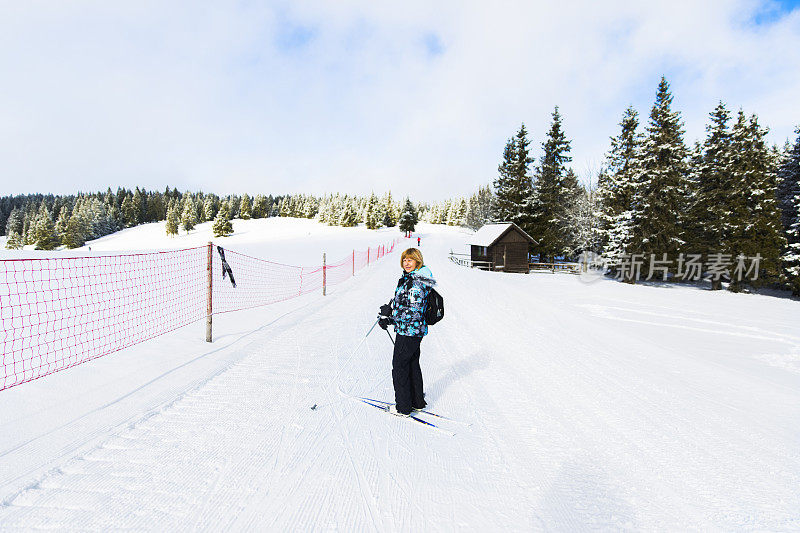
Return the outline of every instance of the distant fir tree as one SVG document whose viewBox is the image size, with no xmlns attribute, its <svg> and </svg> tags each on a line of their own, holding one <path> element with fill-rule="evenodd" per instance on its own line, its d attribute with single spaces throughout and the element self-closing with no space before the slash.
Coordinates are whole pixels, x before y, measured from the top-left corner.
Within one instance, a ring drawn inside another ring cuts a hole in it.
<svg viewBox="0 0 800 533">
<path fill-rule="evenodd" d="M 142 223 L 146 223 L 147 221 L 146 215 L 147 211 L 147 203 L 146 199 L 138 187 L 136 187 L 135 191 L 132 196 L 133 209 L 135 213 L 136 220 L 134 226 Z"/>
<path fill-rule="evenodd" d="M 13 232 L 21 235 L 23 231 L 24 227 L 24 222 L 23 213 L 19 208 L 14 208 L 10 213 L 7 220 L 6 225 L 6 235 Z"/>
<path fill-rule="evenodd" d="M 252 216 L 252 203 L 250 198 L 248 194 L 244 194 L 241 199 L 240 207 L 239 216 L 242 220 L 249 220 Z"/>
<path fill-rule="evenodd" d="M 33 237 L 36 249 L 41 250 L 53 250 L 61 244 L 56 235 L 54 225 L 51 214 L 44 201 L 40 206 L 35 222 Z"/>
<path fill-rule="evenodd" d="M 69 209 L 66 205 L 61 207 L 58 218 L 55 223 L 55 233 L 57 238 L 59 242 L 64 243 L 67 228 L 69 221 L 70 216 Z"/>
<path fill-rule="evenodd" d="M 409 237 L 415 228 L 412 215 L 408 212 L 403 212 L 400 217 L 398 224 L 398 228 L 404 232 L 405 237 Z"/>
<path fill-rule="evenodd" d="M 759 274 L 756 282 L 744 280 L 748 283 L 756 286 L 778 282 L 781 277 L 780 255 L 785 246 L 786 241 L 781 223 L 781 215 L 777 195 L 778 184 L 775 160 L 765 140 L 768 129 L 760 127 L 756 115 L 751 115 L 749 120 L 741 110 L 732 131 L 732 171 L 737 181 L 735 190 L 740 191 L 740 201 L 735 211 L 732 223 L 731 248 L 734 253 L 750 257 L 761 255 Z M 728 289 L 735 292 L 741 290 L 742 283 L 732 279 Z"/>
<path fill-rule="evenodd" d="M 578 194 L 577 181 L 573 174 L 568 176 L 566 165 L 573 159 L 569 156 L 571 145 L 563 130 L 561 117 L 557 105 L 552 114 L 552 122 L 546 138 L 542 144 L 543 152 L 534 176 L 532 214 L 532 223 L 524 228 L 533 237 L 539 241 L 537 249 L 543 258 L 551 260 L 556 256 L 568 254 L 570 247 L 568 235 L 568 205 L 574 202 Z"/>
<path fill-rule="evenodd" d="M 139 224 L 139 210 L 134 203 L 133 197 L 130 193 L 125 196 L 120 208 L 124 223 L 125 228 L 133 227 Z"/>
<path fill-rule="evenodd" d="M 418 222 L 418 216 L 417 211 L 409 198 L 406 198 L 403 208 L 403 210 L 398 221 L 399 229 L 405 233 L 408 237 L 415 229 L 415 227 Z"/>
<path fill-rule="evenodd" d="M 461 198 L 453 201 L 449 210 L 447 217 L 447 225 L 454 226 L 462 226 L 466 225 L 466 221 L 468 206 L 467 202 L 465 198 Z"/>
<path fill-rule="evenodd" d="M 779 170 L 779 198 L 782 215 L 782 222 L 787 242 L 782 257 L 785 272 L 793 295 L 800 296 L 800 126 L 795 131 L 797 138 L 794 144 L 786 147 L 782 163 Z"/>
<path fill-rule="evenodd" d="M 368 229 L 377 229 L 381 221 L 379 219 L 379 203 L 377 198 L 374 193 L 371 193 L 368 199 L 364 214 L 363 222 Z"/>
<path fill-rule="evenodd" d="M 395 216 L 391 191 L 388 191 L 384 196 L 381 201 L 379 208 L 382 225 L 386 227 L 393 227 L 397 224 L 397 220 Z"/>
<path fill-rule="evenodd" d="M 24 226 L 23 214 L 18 208 L 14 208 L 10 213 L 6 223 L 6 233 L 7 237 L 6 246 L 7 249 L 18 249 L 22 248 L 24 244 L 22 235 Z"/>
<path fill-rule="evenodd" d="M 71 215 L 67 224 L 62 242 L 67 248 L 72 249 L 81 247 L 85 244 L 89 231 L 89 222 L 86 217 L 82 204 L 77 204 Z"/>
<path fill-rule="evenodd" d="M 599 244 L 602 249 L 602 256 L 615 271 L 623 257 L 630 253 L 632 237 L 632 209 L 634 193 L 641 175 L 641 153 L 643 138 L 637 130 L 639 124 L 637 112 L 630 105 L 625 111 L 620 123 L 620 135 L 611 138 L 611 147 L 606 156 L 605 167 L 598 179 L 598 234 Z"/>
<path fill-rule="evenodd" d="M 645 264 L 644 270 L 648 270 L 650 254 L 655 254 L 656 259 L 661 260 L 666 253 L 667 259 L 674 261 L 683 245 L 683 212 L 687 205 L 688 188 L 686 162 L 687 151 L 683 141 L 683 128 L 679 113 L 671 109 L 673 98 L 666 79 L 662 77 L 657 90 L 655 102 L 651 111 L 641 155 L 641 174 L 633 199 L 631 252 L 644 254 Z"/>
<path fill-rule="evenodd" d="M 493 184 L 494 188 L 494 194 L 493 219 L 499 222 L 513 222 L 526 231 L 530 231 L 531 221 L 532 181 L 529 171 L 529 165 L 534 161 L 531 157 L 529 148 L 530 142 L 527 137 L 527 131 L 523 122 L 515 136 L 508 140 L 503 152 L 503 159 L 498 168 L 498 175 Z"/>
<path fill-rule="evenodd" d="M 6 248 L 9 249 L 21 249 L 24 245 L 23 238 L 21 234 L 16 232 L 11 232 L 7 233 Z"/>
<path fill-rule="evenodd" d="M 215 195 L 206 195 L 203 201 L 202 214 L 202 218 L 203 222 L 215 220 L 218 210 L 219 203 Z"/>
<path fill-rule="evenodd" d="M 345 227 L 353 227 L 358 225 L 358 212 L 356 206 L 345 196 L 341 213 L 339 218 L 338 225 Z"/>
<path fill-rule="evenodd" d="M 194 229 L 197 222 L 196 211 L 192 196 L 187 194 L 184 198 L 183 203 L 183 207 L 181 215 L 181 225 L 187 233 Z"/>
<path fill-rule="evenodd" d="M 22 236 L 24 245 L 31 245 L 35 243 L 34 229 L 36 225 L 35 223 L 37 215 L 37 207 L 32 201 L 26 206 L 23 218 L 23 229 Z"/>
<path fill-rule="evenodd" d="M 146 220 L 149 222 L 157 222 L 165 219 L 166 215 L 166 208 L 164 202 L 164 198 L 162 194 L 157 192 L 151 194 L 147 201 L 147 205 Z"/>
<path fill-rule="evenodd" d="M 318 213 L 319 209 L 319 200 L 312 195 L 303 195 L 302 200 L 301 212 L 300 213 L 303 218 L 311 219 L 315 218 Z"/>
<path fill-rule="evenodd" d="M 467 206 L 467 213 L 465 219 L 465 225 L 470 228 L 476 230 L 483 226 L 491 220 L 491 213 L 493 198 L 490 186 L 484 186 L 479 188 L 478 192 L 472 195 L 468 201 Z"/>
<path fill-rule="evenodd" d="M 256 219 L 265 218 L 268 214 L 268 207 L 267 200 L 262 194 L 256 195 L 253 203 L 252 212 L 252 218 Z"/>
<path fill-rule="evenodd" d="M 283 217 L 289 217 L 293 216 L 291 208 L 291 204 L 290 197 L 286 196 L 279 202 L 278 209 L 278 216 Z"/>
<path fill-rule="evenodd" d="M 223 202 L 220 207 L 212 226 L 212 232 L 215 237 L 225 237 L 233 234 L 233 228 L 230 217 L 230 209 L 227 202 Z"/>
<path fill-rule="evenodd" d="M 165 229 L 166 234 L 169 236 L 173 236 L 178 235 L 179 226 L 179 222 L 178 205 L 176 200 L 172 200 L 167 210 Z"/>
</svg>

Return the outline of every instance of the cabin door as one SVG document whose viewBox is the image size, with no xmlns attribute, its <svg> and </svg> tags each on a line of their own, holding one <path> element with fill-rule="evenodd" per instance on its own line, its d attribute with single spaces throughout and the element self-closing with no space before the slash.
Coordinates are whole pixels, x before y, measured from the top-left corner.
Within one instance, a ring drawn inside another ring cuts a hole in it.
<svg viewBox="0 0 800 533">
<path fill-rule="evenodd" d="M 505 245 L 497 245 L 495 248 L 495 270 L 504 270 L 506 263 L 506 249 Z"/>
</svg>

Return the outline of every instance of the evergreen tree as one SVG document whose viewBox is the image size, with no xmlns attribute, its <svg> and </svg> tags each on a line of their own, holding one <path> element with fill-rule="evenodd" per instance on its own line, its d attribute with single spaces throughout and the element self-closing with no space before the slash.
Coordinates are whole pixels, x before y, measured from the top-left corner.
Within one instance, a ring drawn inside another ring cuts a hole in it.
<svg viewBox="0 0 800 533">
<path fill-rule="evenodd" d="M 71 215 L 66 227 L 62 243 L 69 249 L 79 248 L 85 244 L 88 232 L 88 223 L 82 212 L 82 204 L 78 205 L 77 204 Z"/>
<path fill-rule="evenodd" d="M 598 252 L 600 248 L 598 236 L 598 224 L 599 220 L 597 215 L 599 208 L 597 190 L 590 185 L 585 188 L 581 187 L 580 193 L 570 209 L 569 217 L 571 221 L 570 232 L 573 249 L 570 255 L 575 255 L 579 252 Z"/>
<path fill-rule="evenodd" d="M 233 232 L 233 228 L 230 217 L 230 209 L 227 202 L 223 202 L 217 214 L 212 227 L 212 231 L 215 237 L 223 237 L 231 235 Z"/>
<path fill-rule="evenodd" d="M 379 205 L 378 200 L 374 193 L 371 193 L 368 199 L 364 215 L 364 220 L 365 226 L 369 229 L 376 229 L 380 222 L 378 218 Z"/>
<path fill-rule="evenodd" d="M 13 231 L 7 233 L 6 248 L 9 249 L 21 249 L 24 245 L 22 236 L 20 233 Z"/>
<path fill-rule="evenodd" d="M 388 227 L 392 227 L 397 224 L 397 220 L 394 215 L 393 206 L 393 201 L 391 191 L 388 191 L 383 197 L 379 207 L 380 216 L 383 226 Z"/>
<path fill-rule="evenodd" d="M 624 113 L 620 125 L 621 130 L 619 136 L 611 138 L 611 147 L 606 157 L 606 167 L 598 179 L 598 192 L 599 218 L 598 237 L 603 257 L 614 270 L 630 251 L 632 235 L 632 209 L 634 192 L 641 174 L 641 157 L 642 135 L 636 131 L 639 125 L 638 114 L 632 107 L 628 107 Z"/>
<path fill-rule="evenodd" d="M 23 229 L 22 236 L 24 245 L 31 245 L 35 243 L 34 231 L 36 226 L 35 222 L 37 217 L 37 210 L 36 206 L 32 201 L 26 205 L 24 217 L 23 218 Z"/>
<path fill-rule="evenodd" d="M 256 195 L 253 203 L 252 212 L 252 218 L 256 219 L 265 218 L 268 213 L 268 207 L 267 200 L 262 194 Z"/>
<path fill-rule="evenodd" d="M 668 260 L 674 261 L 683 244 L 683 212 L 687 205 L 688 191 L 686 161 L 687 151 L 683 141 L 683 132 L 680 114 L 671 109 L 673 98 L 666 80 L 663 76 L 658 87 L 655 102 L 652 108 L 642 151 L 641 166 L 641 175 L 633 198 L 631 252 L 644 254 L 645 270 L 649 267 L 649 260 L 652 253 L 660 261 L 666 252 Z"/>
<path fill-rule="evenodd" d="M 543 258 L 552 259 L 557 255 L 565 254 L 569 248 L 567 232 L 567 211 L 568 203 L 573 202 L 576 194 L 575 186 L 578 182 L 567 176 L 566 164 L 573 160 L 569 155 L 571 142 L 567 139 L 562 127 L 561 117 L 557 105 L 552 115 L 552 123 L 546 139 L 542 144 L 543 152 L 535 176 L 532 198 L 532 220 L 530 224 L 522 227 L 532 236 L 539 241 L 538 250 Z"/>
<path fill-rule="evenodd" d="M 6 233 L 7 237 L 6 246 L 7 249 L 20 249 L 24 245 L 22 234 L 24 227 L 24 222 L 22 213 L 18 208 L 14 208 L 9 215 L 6 225 Z"/>
<path fill-rule="evenodd" d="M 54 250 L 60 243 L 55 233 L 54 225 L 51 214 L 45 203 L 41 203 L 35 222 L 33 238 L 37 249 L 46 250 Z"/>
<path fill-rule="evenodd" d="M 775 161 L 765 141 L 767 129 L 760 126 L 754 114 L 748 120 L 741 110 L 732 131 L 732 171 L 735 177 L 735 190 L 740 191 L 732 222 L 731 252 L 749 257 L 761 256 L 758 278 L 754 286 L 777 281 L 781 278 L 780 255 L 786 243 L 781 222 L 781 215 L 777 195 L 778 184 Z M 733 279 L 728 290 L 739 291 L 742 284 Z"/>
<path fill-rule="evenodd" d="M 57 239 L 64 244 L 64 240 L 70 216 L 69 213 L 69 209 L 67 206 L 63 206 L 60 210 L 58 218 L 55 224 L 55 232 Z"/>
<path fill-rule="evenodd" d="M 157 222 L 165 219 L 166 215 L 166 208 L 164 202 L 164 198 L 162 194 L 158 192 L 154 192 L 149 198 L 147 202 L 147 211 L 146 220 L 149 222 Z"/>
<path fill-rule="evenodd" d="M 252 216 L 252 203 L 250 198 L 248 194 L 243 194 L 240 205 L 239 216 L 242 220 L 249 220 Z"/>
<path fill-rule="evenodd" d="M 793 295 L 800 296 L 800 126 L 795 131 L 797 138 L 793 146 L 787 146 L 784 152 L 784 158 L 779 171 L 779 197 L 782 216 L 782 222 L 787 243 L 782 256 L 783 264 Z"/>
<path fill-rule="evenodd" d="M 172 236 L 178 235 L 179 223 L 179 219 L 177 203 L 175 200 L 172 200 L 167 210 L 165 229 L 167 235 Z"/>
<path fill-rule="evenodd" d="M 503 160 L 498 167 L 498 176 L 494 182 L 495 195 L 494 195 L 493 218 L 500 222 L 513 222 L 525 230 L 530 230 L 531 218 L 531 211 L 532 185 L 528 167 L 532 161 L 529 149 L 530 142 L 527 137 L 527 131 L 523 123 L 515 136 L 507 141 L 503 154 Z"/>
<path fill-rule="evenodd" d="M 289 197 L 285 197 L 281 199 L 278 205 L 278 216 L 283 217 L 287 217 L 291 216 L 290 211 L 291 206 L 290 204 Z"/>
<path fill-rule="evenodd" d="M 134 202 L 132 195 L 129 194 L 125 196 L 120 208 L 124 223 L 124 227 L 128 228 L 138 225 L 139 221 L 139 211 Z"/>
<path fill-rule="evenodd" d="M 559 254 L 569 258 L 575 256 L 584 250 L 585 236 L 582 235 L 584 229 L 581 224 L 588 222 L 582 219 L 585 215 L 584 209 L 588 200 L 586 191 L 580 184 L 574 171 L 570 168 L 566 170 L 562 182 L 560 195 L 562 199 L 562 218 L 558 221 L 563 241 Z"/>
<path fill-rule="evenodd" d="M 95 197 L 87 198 L 83 208 L 85 217 L 89 224 L 89 232 L 87 236 L 90 239 L 95 239 L 115 232 L 120 229 L 114 218 L 106 209 L 104 202 Z"/>
<path fill-rule="evenodd" d="M 218 209 L 218 203 L 215 195 L 210 194 L 205 197 L 203 201 L 202 216 L 202 221 L 211 221 L 215 220 Z"/>
<path fill-rule="evenodd" d="M 732 172 L 731 136 L 727 125 L 731 115 L 721 101 L 710 115 L 711 124 L 707 125 L 707 137 L 700 150 L 696 150 L 692 157 L 694 171 L 691 177 L 690 235 L 687 239 L 691 250 L 707 258 L 714 253 L 733 253 L 730 247 L 730 237 L 734 214 L 731 208 L 736 201 L 735 195 L 738 193 Z M 721 280 L 712 280 L 712 289 L 721 289 Z"/>
<path fill-rule="evenodd" d="M 341 214 L 339 218 L 338 225 L 345 227 L 353 227 L 358 225 L 358 212 L 356 206 L 346 197 L 345 197 Z"/>
<path fill-rule="evenodd" d="M 24 221 L 22 212 L 18 208 L 14 208 L 9 215 L 6 225 L 6 234 L 15 233 L 20 236 L 23 232 L 24 228 Z"/>
<path fill-rule="evenodd" d="M 415 226 L 417 222 L 417 212 L 413 204 L 409 198 L 406 198 L 402 213 L 398 221 L 399 229 L 404 232 L 408 236 L 410 236 L 411 232 L 415 231 Z"/>
<path fill-rule="evenodd" d="M 196 212 L 192 195 L 188 194 L 183 198 L 183 207 L 180 218 L 182 227 L 187 231 L 187 233 L 193 229 L 197 223 Z"/>
<path fill-rule="evenodd" d="M 137 186 L 132 196 L 133 211 L 135 214 L 135 222 L 134 226 L 146 222 L 147 203 L 142 193 Z"/>
</svg>

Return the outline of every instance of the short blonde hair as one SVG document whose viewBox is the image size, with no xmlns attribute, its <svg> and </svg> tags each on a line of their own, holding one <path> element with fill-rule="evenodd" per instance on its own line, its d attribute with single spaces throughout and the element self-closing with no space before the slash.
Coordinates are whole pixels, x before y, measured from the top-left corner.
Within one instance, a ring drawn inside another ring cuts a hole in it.
<svg viewBox="0 0 800 533">
<path fill-rule="evenodd" d="M 401 268 L 404 258 L 409 258 L 413 259 L 416 263 L 416 269 L 421 268 L 424 264 L 423 258 L 421 252 L 416 248 L 410 248 L 402 252 L 400 260 Z"/>
</svg>

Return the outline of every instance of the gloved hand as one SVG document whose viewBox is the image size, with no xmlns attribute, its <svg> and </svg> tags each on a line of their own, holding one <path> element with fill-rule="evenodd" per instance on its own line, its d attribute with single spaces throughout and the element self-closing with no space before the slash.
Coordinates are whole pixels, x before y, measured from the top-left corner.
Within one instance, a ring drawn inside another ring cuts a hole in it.
<svg viewBox="0 0 800 533">
<path fill-rule="evenodd" d="M 385 304 L 380 307 L 379 314 L 379 319 L 378 324 L 382 329 L 387 330 L 388 326 L 393 323 L 392 316 L 391 317 L 392 311 L 390 305 Z"/>
</svg>

